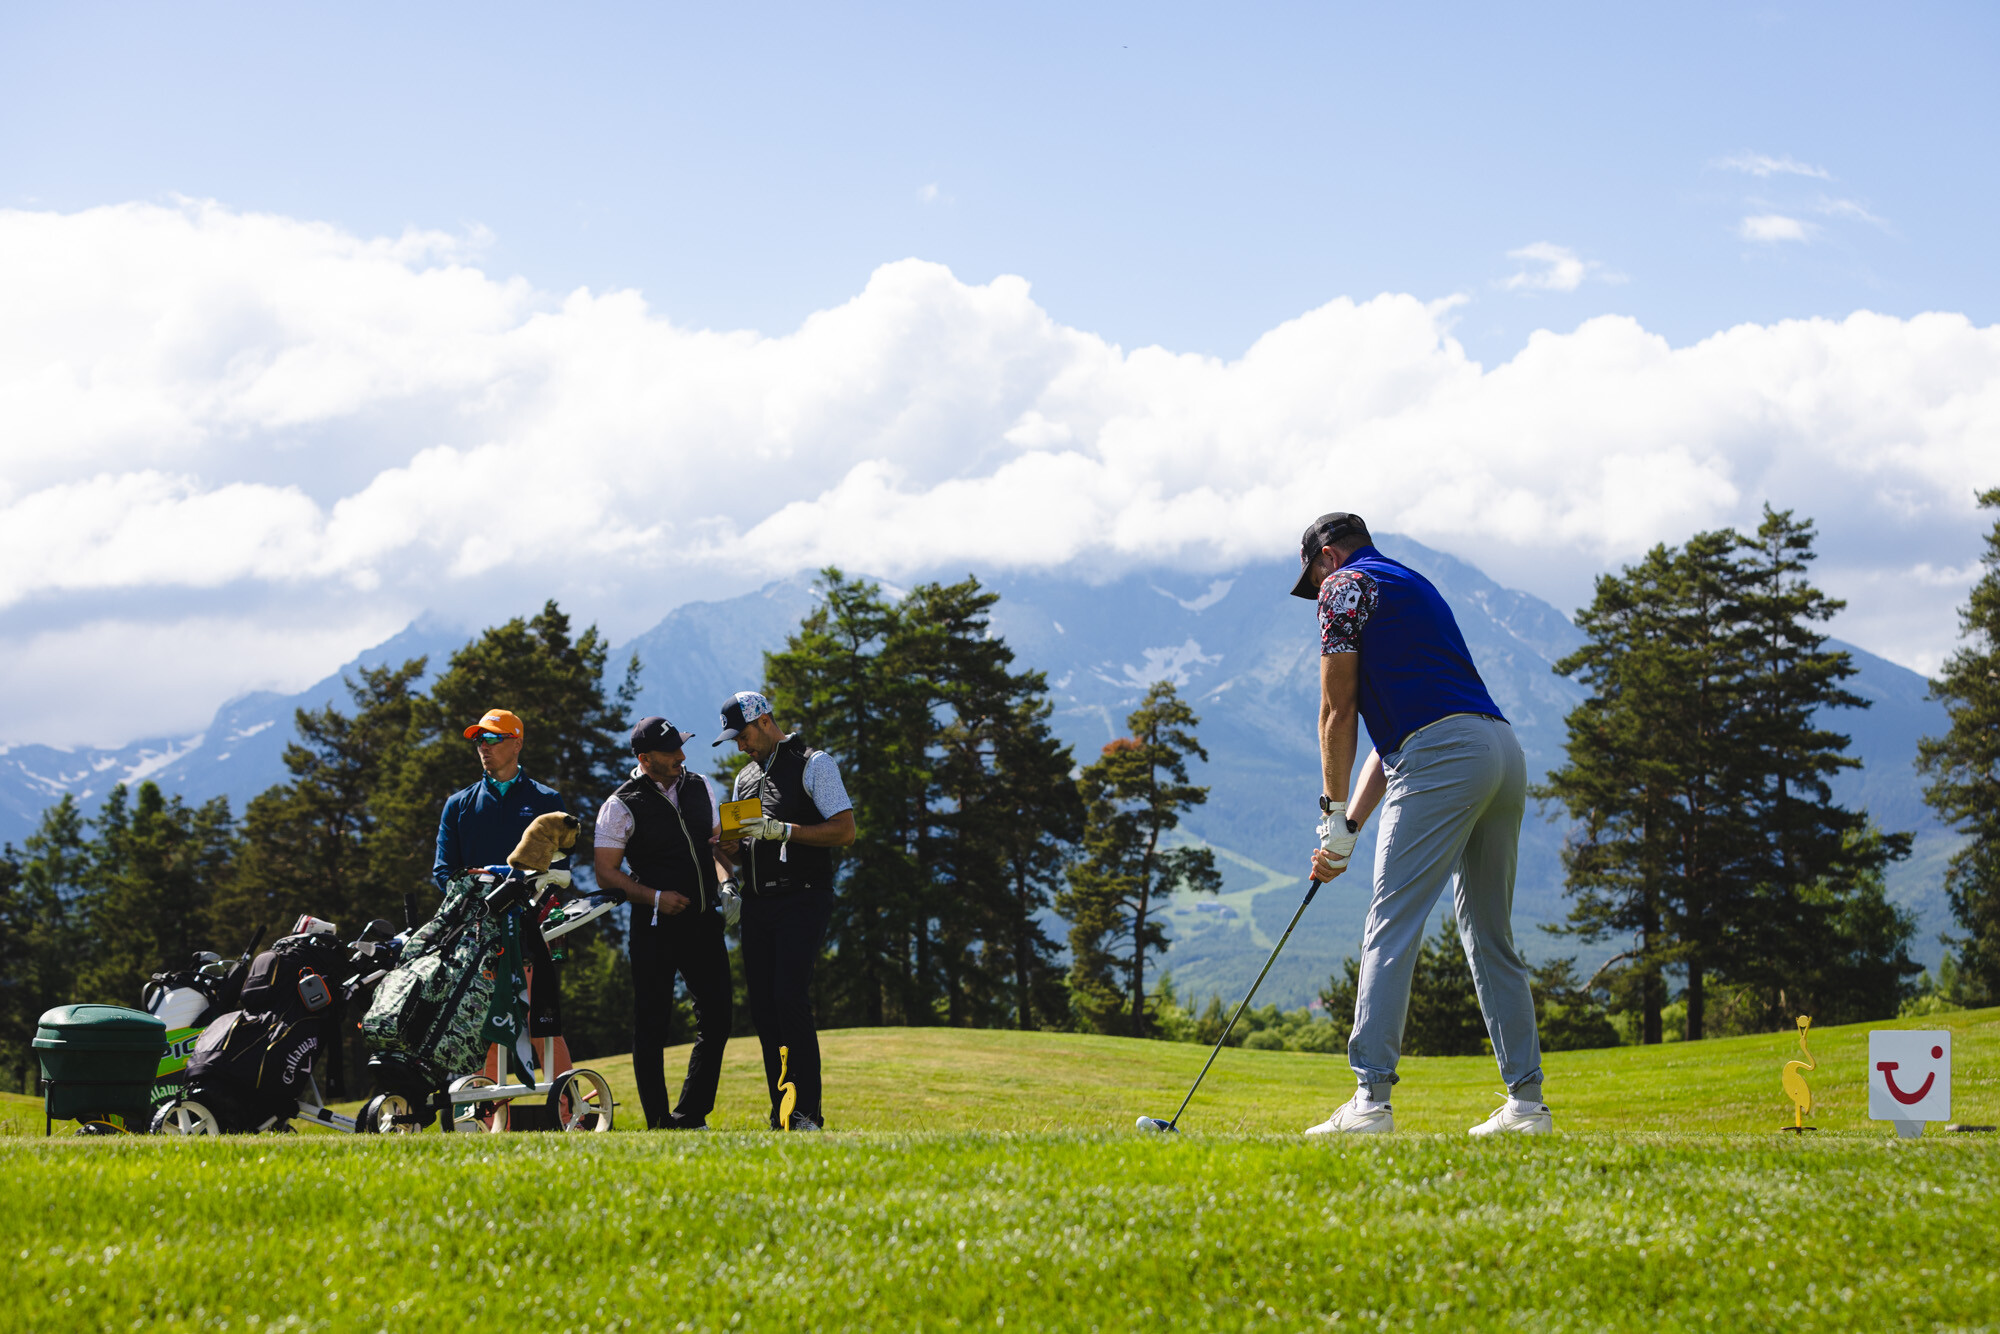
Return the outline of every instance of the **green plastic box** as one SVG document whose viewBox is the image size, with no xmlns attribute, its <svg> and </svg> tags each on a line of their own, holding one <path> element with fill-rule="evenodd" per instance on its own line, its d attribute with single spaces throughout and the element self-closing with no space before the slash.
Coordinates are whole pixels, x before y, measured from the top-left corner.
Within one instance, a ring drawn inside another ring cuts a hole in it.
<svg viewBox="0 0 2000 1334">
<path fill-rule="evenodd" d="M 115 1115 L 130 1129 L 145 1130 L 151 1109 L 151 1089 L 166 1045 L 164 1022 L 142 1011 L 108 1004 L 83 1003 L 57 1007 L 42 1014 L 33 1043 L 40 1060 L 48 1119 L 100 1120 Z"/>
</svg>

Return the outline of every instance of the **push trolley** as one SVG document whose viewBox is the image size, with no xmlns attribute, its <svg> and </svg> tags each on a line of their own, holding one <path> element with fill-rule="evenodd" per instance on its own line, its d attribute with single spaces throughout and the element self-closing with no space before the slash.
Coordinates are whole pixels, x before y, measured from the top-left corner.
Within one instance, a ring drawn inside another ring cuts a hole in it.
<svg viewBox="0 0 2000 1334">
<path fill-rule="evenodd" d="M 594 1069 L 571 1067 L 560 1035 L 531 1039 L 539 1054 L 539 1078 L 530 1083 L 495 1077 L 504 1067 L 498 1046 L 488 1047 L 488 1072 L 468 1074 L 452 1079 L 443 1090 L 417 1102 L 397 1092 L 382 1093 L 364 1105 L 359 1118 L 367 1130 L 382 1133 L 416 1133 L 436 1120 L 442 1132 L 499 1132 L 534 1129 L 600 1133 L 613 1129 L 615 1105 L 608 1079 Z M 561 898 L 539 924 L 542 940 L 549 944 L 599 919 L 624 900 L 615 894 L 600 893 Z M 553 870 L 521 876 L 523 898 L 538 902 L 547 891 L 570 891 L 572 883 L 569 871 Z M 534 1098 L 540 1105 L 515 1106 Z"/>
</svg>

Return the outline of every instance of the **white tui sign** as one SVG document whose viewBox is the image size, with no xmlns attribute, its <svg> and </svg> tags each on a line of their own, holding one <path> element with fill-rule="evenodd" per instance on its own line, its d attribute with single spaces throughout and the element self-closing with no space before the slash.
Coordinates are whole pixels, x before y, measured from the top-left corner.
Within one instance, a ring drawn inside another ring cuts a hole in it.
<svg viewBox="0 0 2000 1334">
<path fill-rule="evenodd" d="M 1869 1037 L 1869 1114 L 1872 1119 L 1891 1121 L 1901 1136 L 1912 1137 L 1921 1134 L 1924 1121 L 1948 1121 L 1951 1116 L 1951 1034 L 1947 1030 L 1871 1030 Z"/>
</svg>

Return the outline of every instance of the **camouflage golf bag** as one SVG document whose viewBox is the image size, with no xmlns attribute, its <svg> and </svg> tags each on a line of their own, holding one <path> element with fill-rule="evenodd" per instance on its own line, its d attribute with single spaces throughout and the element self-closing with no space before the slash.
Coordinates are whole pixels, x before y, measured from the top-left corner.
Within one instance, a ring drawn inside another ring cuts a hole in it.
<svg viewBox="0 0 2000 1334">
<path fill-rule="evenodd" d="M 481 872 L 451 881 L 436 915 L 407 938 L 399 964 L 379 985 L 360 1027 L 373 1054 L 370 1064 L 385 1087 L 417 1102 L 445 1088 L 451 1078 L 481 1069 L 488 1044 L 482 1033 L 492 1010 L 506 913 L 488 908 L 487 895 L 503 877 Z"/>
</svg>

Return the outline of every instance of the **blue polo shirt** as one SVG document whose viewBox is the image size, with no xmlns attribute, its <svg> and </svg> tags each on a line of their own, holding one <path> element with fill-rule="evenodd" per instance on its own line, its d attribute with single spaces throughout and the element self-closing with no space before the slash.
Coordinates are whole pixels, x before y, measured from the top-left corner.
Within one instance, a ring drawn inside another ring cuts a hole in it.
<svg viewBox="0 0 2000 1334">
<path fill-rule="evenodd" d="M 467 868 L 501 864 L 515 848 L 523 832 L 537 815 L 565 810 L 562 797 L 551 788 L 533 781 L 518 771 L 504 792 L 486 776 L 452 795 L 445 801 L 438 830 L 433 877 L 440 889 Z M 565 856 L 552 863 L 557 867 L 567 867 L 569 859 Z"/>
<path fill-rule="evenodd" d="M 1413 731 L 1456 713 L 1474 713 L 1502 717 L 1477 671 L 1454 616 L 1434 586 L 1421 575 L 1368 545 L 1357 549 L 1344 565 L 1323 582 L 1318 600 L 1322 654 L 1359 653 L 1359 708 L 1373 745 L 1384 757 L 1396 751 Z"/>
</svg>

